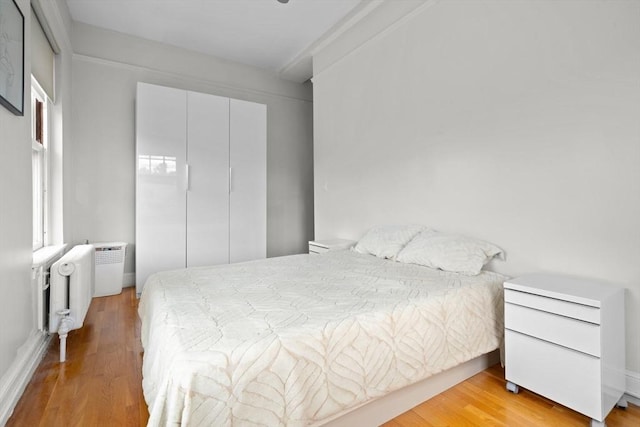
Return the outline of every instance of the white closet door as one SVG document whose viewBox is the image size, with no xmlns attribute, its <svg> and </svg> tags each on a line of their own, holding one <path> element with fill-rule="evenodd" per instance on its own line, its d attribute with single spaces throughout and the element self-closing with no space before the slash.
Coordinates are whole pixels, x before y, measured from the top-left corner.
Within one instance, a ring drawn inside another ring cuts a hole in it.
<svg viewBox="0 0 640 427">
<path fill-rule="evenodd" d="M 186 197 L 185 165 L 186 161 L 186 91 L 140 83 L 138 83 L 136 105 L 136 161 L 137 165 L 136 184 L 136 291 L 141 292 L 148 276 L 154 272 L 185 267 L 186 242 L 185 213 Z"/>
<path fill-rule="evenodd" d="M 189 169 L 189 188 L 187 192 L 187 267 L 229 263 L 229 203 L 228 199 L 229 171 L 229 99 L 195 92 L 188 92 L 188 142 L 187 153 Z"/>
<path fill-rule="evenodd" d="M 231 178 L 230 187 L 230 240 L 229 247 L 231 263 L 266 258 L 266 113 L 266 105 L 231 99 L 230 104 L 230 174 Z"/>
</svg>

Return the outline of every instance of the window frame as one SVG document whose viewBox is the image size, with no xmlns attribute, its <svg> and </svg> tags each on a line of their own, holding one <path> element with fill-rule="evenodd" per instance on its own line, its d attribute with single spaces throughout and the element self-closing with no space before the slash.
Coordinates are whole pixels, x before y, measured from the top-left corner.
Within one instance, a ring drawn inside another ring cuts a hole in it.
<svg viewBox="0 0 640 427">
<path fill-rule="evenodd" d="M 33 233 L 32 238 L 33 252 L 49 244 L 48 239 L 48 219 L 50 203 L 48 195 L 49 175 L 49 122 L 50 100 L 35 78 L 31 76 L 31 134 L 32 156 L 32 227 Z M 42 102 L 42 110 L 40 127 L 41 133 L 41 141 L 37 140 L 36 122 L 37 123 L 36 101 Z"/>
</svg>

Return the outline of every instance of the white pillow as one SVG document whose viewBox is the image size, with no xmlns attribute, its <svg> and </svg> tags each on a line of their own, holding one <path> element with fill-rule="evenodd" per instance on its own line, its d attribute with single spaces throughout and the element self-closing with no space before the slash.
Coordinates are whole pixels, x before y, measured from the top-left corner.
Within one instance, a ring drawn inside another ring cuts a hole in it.
<svg viewBox="0 0 640 427">
<path fill-rule="evenodd" d="M 371 254 L 381 258 L 393 259 L 404 246 L 425 227 L 418 225 L 386 225 L 372 228 L 359 240 L 354 249 L 358 253 Z"/>
<path fill-rule="evenodd" d="M 502 249 L 488 242 L 464 236 L 438 232 L 433 230 L 426 230 L 414 237 L 401 251 L 396 258 L 398 262 L 417 264 L 446 271 L 461 273 L 467 275 L 478 275 L 483 267 L 487 263 L 494 257 L 504 255 Z"/>
</svg>

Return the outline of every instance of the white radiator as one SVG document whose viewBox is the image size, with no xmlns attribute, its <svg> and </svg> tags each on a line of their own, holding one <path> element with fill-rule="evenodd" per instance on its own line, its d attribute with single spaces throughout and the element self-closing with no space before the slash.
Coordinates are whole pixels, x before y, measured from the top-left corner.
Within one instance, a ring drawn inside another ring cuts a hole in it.
<svg viewBox="0 0 640 427">
<path fill-rule="evenodd" d="M 81 328 L 95 291 L 95 277 L 94 273 L 95 261 L 95 251 L 93 245 L 77 245 L 52 265 L 50 272 L 50 292 L 49 329 L 50 333 L 58 332 L 60 339 L 60 361 L 64 363 L 66 356 L 66 336 L 69 331 Z"/>
</svg>

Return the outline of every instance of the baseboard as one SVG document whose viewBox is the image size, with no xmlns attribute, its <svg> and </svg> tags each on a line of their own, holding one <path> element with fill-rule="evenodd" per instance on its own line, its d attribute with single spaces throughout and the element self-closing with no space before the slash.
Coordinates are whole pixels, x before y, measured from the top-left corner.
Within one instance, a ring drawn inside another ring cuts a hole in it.
<svg viewBox="0 0 640 427">
<path fill-rule="evenodd" d="M 123 277 L 123 287 L 131 287 L 135 286 L 135 273 L 125 273 Z"/>
<path fill-rule="evenodd" d="M 16 358 L 5 374 L 0 380 L 0 425 L 5 425 L 7 422 L 24 391 L 37 367 L 44 356 L 51 338 L 46 333 L 39 331 L 34 331 L 23 346 L 18 349 Z"/>
<path fill-rule="evenodd" d="M 626 373 L 626 396 L 629 401 L 637 405 L 640 405 L 640 375 L 639 373 L 627 370 Z"/>
</svg>

